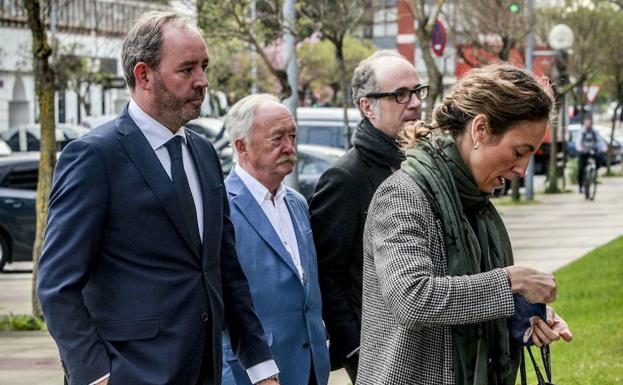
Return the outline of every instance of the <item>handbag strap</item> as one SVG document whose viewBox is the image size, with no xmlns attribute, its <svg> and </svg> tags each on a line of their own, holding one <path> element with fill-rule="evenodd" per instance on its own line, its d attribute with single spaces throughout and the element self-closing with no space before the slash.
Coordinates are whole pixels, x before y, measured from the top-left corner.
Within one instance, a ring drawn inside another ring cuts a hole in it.
<svg viewBox="0 0 623 385">
<path fill-rule="evenodd" d="M 525 346 L 528 352 L 538 381 L 537 385 L 553 385 L 551 381 L 551 363 L 550 359 L 549 346 L 543 345 L 540 350 L 541 354 L 541 358 L 543 363 L 544 370 L 547 377 L 547 381 L 546 382 L 538 364 L 529 346 Z M 522 347 L 520 351 L 520 369 L 521 385 L 528 385 L 527 380 L 525 364 L 525 358 L 524 347 Z"/>
<path fill-rule="evenodd" d="M 542 361 L 543 363 L 545 373 L 547 377 L 548 382 L 551 383 L 552 381 L 551 365 L 549 345 L 542 345 L 540 349 Z"/>
</svg>

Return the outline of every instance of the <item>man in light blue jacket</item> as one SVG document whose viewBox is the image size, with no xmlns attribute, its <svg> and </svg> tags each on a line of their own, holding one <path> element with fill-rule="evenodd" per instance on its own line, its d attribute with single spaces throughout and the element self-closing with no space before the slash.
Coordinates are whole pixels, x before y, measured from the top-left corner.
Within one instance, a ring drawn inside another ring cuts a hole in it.
<svg viewBox="0 0 623 385">
<path fill-rule="evenodd" d="M 242 99 L 229 110 L 225 124 L 238 162 L 225 182 L 236 236 L 236 247 L 240 263 L 248 279 L 254 305 L 263 327 L 275 361 L 279 369 L 280 384 L 285 385 L 327 385 L 330 370 L 329 357 L 326 341 L 327 337 L 322 318 L 322 307 L 317 272 L 317 261 L 306 201 L 303 196 L 283 183 L 283 179 L 292 172 L 296 161 L 296 123 L 290 112 L 274 96 L 267 94 L 255 94 Z M 249 384 L 249 378 L 233 353 L 230 341 L 226 334 L 223 341 L 224 357 L 223 384 Z"/>
</svg>

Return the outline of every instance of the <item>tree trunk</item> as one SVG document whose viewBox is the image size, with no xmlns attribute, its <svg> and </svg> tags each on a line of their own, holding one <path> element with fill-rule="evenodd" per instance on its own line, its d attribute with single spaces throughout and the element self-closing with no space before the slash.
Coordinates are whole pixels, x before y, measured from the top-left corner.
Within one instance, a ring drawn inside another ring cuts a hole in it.
<svg viewBox="0 0 623 385">
<path fill-rule="evenodd" d="M 520 186 L 520 179 L 518 176 L 514 176 L 511 181 L 511 198 L 513 202 L 519 202 L 521 197 L 520 194 L 519 190 Z"/>
<path fill-rule="evenodd" d="M 343 49 L 343 38 L 336 41 L 332 41 L 335 47 L 336 53 L 336 57 L 338 64 L 338 69 L 339 79 L 342 96 L 343 119 L 343 123 L 345 139 L 345 148 L 347 149 L 352 146 L 351 139 L 351 130 L 349 124 L 348 116 L 349 96 L 348 87 Z"/>
<path fill-rule="evenodd" d="M 27 10 L 28 22 L 32 35 L 33 71 L 35 75 L 36 92 L 39 102 L 41 132 L 39 174 L 36 201 L 36 233 L 33 251 L 32 309 L 34 316 L 42 317 L 41 305 L 36 292 L 37 272 L 39 258 L 42 248 L 47 218 L 48 204 L 52 181 L 52 177 L 56 161 L 54 94 L 55 74 L 49 63 L 52 50 L 47 38 L 44 25 L 41 16 L 39 0 L 24 0 L 24 4 Z"/>
<path fill-rule="evenodd" d="M 507 36 L 503 36 L 502 39 L 502 47 L 498 54 L 498 57 L 503 61 L 508 61 L 510 56 L 510 54 L 515 45 L 515 40 L 512 38 Z"/>
<path fill-rule="evenodd" d="M 271 60 L 264 51 L 255 40 L 250 42 L 256 49 L 256 51 L 262 60 L 266 65 L 270 73 L 276 78 L 280 85 L 281 89 L 278 96 L 282 101 L 286 99 L 291 96 L 293 91 L 290 86 L 288 79 L 287 71 L 285 69 L 277 68 L 274 66 Z"/>
<path fill-rule="evenodd" d="M 545 192 L 548 193 L 559 193 L 561 192 L 558 186 L 558 173 L 557 160 L 558 148 L 557 144 L 558 130 L 558 122 L 551 125 L 550 138 L 550 149 L 547 174 L 548 178 L 547 186 Z"/>
<path fill-rule="evenodd" d="M 618 101 L 614 110 L 612 120 L 611 131 L 610 135 L 609 142 L 607 157 L 607 174 L 610 175 L 611 173 L 612 155 L 614 140 L 614 136 L 617 118 L 621 105 Z"/>
<path fill-rule="evenodd" d="M 430 122 L 432 118 L 432 113 L 436 99 L 442 94 L 442 75 L 438 68 L 430 49 L 430 34 L 425 30 L 426 26 L 421 23 L 417 23 L 419 24 L 416 30 L 416 36 L 421 49 L 422 54 L 427 70 L 429 81 L 429 94 L 426 101 L 426 107 L 424 111 L 424 120 Z"/>
</svg>

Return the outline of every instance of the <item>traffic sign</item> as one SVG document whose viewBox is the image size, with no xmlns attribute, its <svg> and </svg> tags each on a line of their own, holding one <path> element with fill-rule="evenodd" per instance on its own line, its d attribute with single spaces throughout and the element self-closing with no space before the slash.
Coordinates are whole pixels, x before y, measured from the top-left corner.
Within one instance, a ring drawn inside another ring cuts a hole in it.
<svg viewBox="0 0 623 385">
<path fill-rule="evenodd" d="M 441 57 L 443 54 L 447 41 L 447 35 L 445 27 L 441 20 L 437 19 L 433 25 L 431 36 L 431 48 L 435 55 Z"/>
</svg>

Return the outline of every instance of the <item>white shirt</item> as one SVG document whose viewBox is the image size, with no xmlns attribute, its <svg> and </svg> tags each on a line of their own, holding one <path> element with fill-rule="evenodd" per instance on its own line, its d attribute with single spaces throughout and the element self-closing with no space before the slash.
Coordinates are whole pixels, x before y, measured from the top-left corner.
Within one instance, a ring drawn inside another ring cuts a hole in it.
<svg viewBox="0 0 623 385">
<path fill-rule="evenodd" d="M 176 135 L 182 137 L 182 155 L 184 170 L 186 174 L 196 210 L 196 214 L 199 234 L 203 242 L 203 204 L 199 179 L 192 157 L 189 151 L 184 126 L 174 134 L 167 128 L 146 113 L 137 105 L 133 99 L 130 99 L 128 110 L 129 115 L 139 128 L 146 138 L 159 160 L 171 180 L 171 162 L 169 154 L 165 144 Z"/>
<path fill-rule="evenodd" d="M 235 171 L 260 206 L 267 217 L 276 233 L 291 257 L 299 275 L 299 279 L 304 283 L 305 279 L 304 271 L 302 267 L 298 244 L 294 227 L 290 214 L 286 204 L 286 190 L 282 182 L 273 199 L 272 194 L 268 189 L 246 171 L 241 165 L 236 164 Z"/>
</svg>

